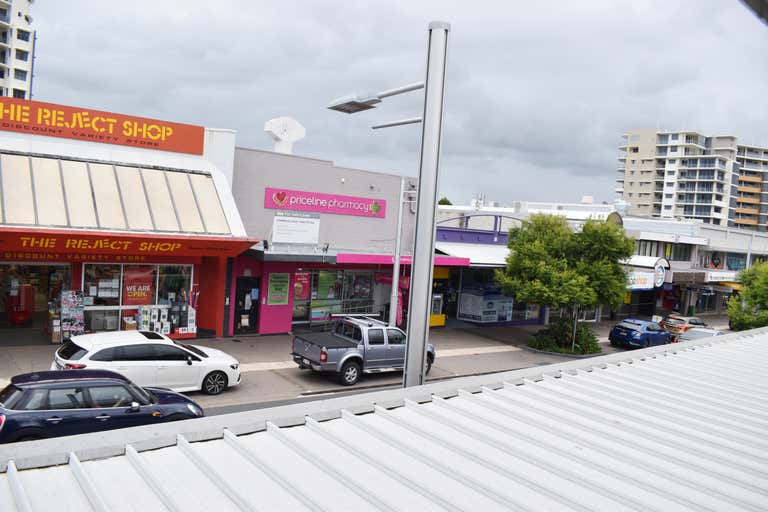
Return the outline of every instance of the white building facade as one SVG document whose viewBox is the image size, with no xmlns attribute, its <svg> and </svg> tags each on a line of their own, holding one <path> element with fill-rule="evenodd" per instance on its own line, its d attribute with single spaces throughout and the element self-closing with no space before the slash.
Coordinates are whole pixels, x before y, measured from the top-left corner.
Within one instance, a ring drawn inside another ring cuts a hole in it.
<svg viewBox="0 0 768 512">
<path fill-rule="evenodd" d="M 0 0 L 0 95 L 31 100 L 32 94 L 36 32 L 31 28 L 32 20 L 29 11 L 33 0 Z"/>
</svg>

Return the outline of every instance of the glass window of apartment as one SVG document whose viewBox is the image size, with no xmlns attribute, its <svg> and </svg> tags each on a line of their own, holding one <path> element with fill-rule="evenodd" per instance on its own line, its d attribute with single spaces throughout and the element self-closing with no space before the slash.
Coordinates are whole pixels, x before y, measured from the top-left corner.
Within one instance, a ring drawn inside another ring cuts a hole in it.
<svg viewBox="0 0 768 512">
<path fill-rule="evenodd" d="M 636 255 L 645 256 L 657 256 L 658 252 L 658 241 L 638 240 L 636 243 Z"/>
<path fill-rule="evenodd" d="M 664 208 L 666 210 L 670 210 L 672 209 L 672 205 L 665 205 Z"/>
<path fill-rule="evenodd" d="M 17 29 L 17 39 L 23 41 L 29 41 L 31 33 L 28 31 L 20 29 Z"/>
<path fill-rule="evenodd" d="M 25 81 L 26 81 L 27 77 L 27 72 L 24 70 L 18 69 L 14 69 L 14 78 L 18 80 Z"/>
<path fill-rule="evenodd" d="M 678 140 L 679 134 L 675 133 L 673 134 L 671 134 L 671 140 L 675 141 Z"/>
<path fill-rule="evenodd" d="M 670 159 L 669 158 L 668 163 L 673 164 L 677 163 L 676 162 L 676 159 Z"/>
<path fill-rule="evenodd" d="M 192 265 L 160 265 L 158 269 L 158 304 L 163 305 L 178 301 L 189 302 L 189 293 L 191 289 L 192 269 Z"/>
<path fill-rule="evenodd" d="M 671 146 L 670 148 L 670 152 L 677 152 L 678 150 L 678 146 Z"/>
<path fill-rule="evenodd" d="M 664 134 L 658 136 L 658 143 L 661 144 L 667 144 L 668 142 L 668 135 Z"/>
<path fill-rule="evenodd" d="M 691 245 L 687 244 L 666 244 L 665 249 L 665 256 L 668 260 L 673 261 L 689 261 L 691 256 Z"/>
<path fill-rule="evenodd" d="M 29 57 L 29 52 L 20 49 L 16 49 L 15 52 L 15 59 L 23 61 L 27 61 Z"/>
<path fill-rule="evenodd" d="M 19 98 L 24 99 L 26 96 L 26 91 L 25 91 L 21 89 L 13 89 L 13 97 L 15 98 Z"/>
</svg>

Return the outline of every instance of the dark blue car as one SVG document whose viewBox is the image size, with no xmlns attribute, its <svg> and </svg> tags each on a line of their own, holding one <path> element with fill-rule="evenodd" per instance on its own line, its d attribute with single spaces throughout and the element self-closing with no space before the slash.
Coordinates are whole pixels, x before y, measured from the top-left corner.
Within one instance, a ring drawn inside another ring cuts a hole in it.
<svg viewBox="0 0 768 512">
<path fill-rule="evenodd" d="M 662 328 L 658 323 L 650 321 L 635 319 L 626 319 L 613 327 L 609 335 L 610 345 L 628 348 L 640 348 L 666 344 L 673 341 L 673 335 L 668 331 Z"/>
<path fill-rule="evenodd" d="M 69 370 L 65 371 L 47 371 L 17 375 L 11 379 L 11 383 L 0 392 L 0 443 L 70 435 L 200 417 L 204 415 L 202 408 L 193 401 L 184 396 L 166 389 L 139 387 L 120 374 L 104 370 Z"/>
</svg>

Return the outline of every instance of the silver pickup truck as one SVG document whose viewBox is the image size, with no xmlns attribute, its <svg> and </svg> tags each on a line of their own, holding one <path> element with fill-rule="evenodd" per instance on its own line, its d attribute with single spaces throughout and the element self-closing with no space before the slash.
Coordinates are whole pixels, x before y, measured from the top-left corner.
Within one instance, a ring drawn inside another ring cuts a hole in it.
<svg viewBox="0 0 768 512">
<path fill-rule="evenodd" d="M 301 369 L 310 369 L 314 371 L 336 373 L 342 385 L 353 385 L 358 381 L 362 373 L 369 373 L 400 370 L 404 368 L 406 344 L 406 335 L 397 327 L 389 327 L 386 323 L 366 317 L 359 318 L 346 317 L 334 323 L 330 332 L 310 333 L 292 336 L 292 353 L 293 359 Z M 428 373 L 435 359 L 435 347 L 428 343 L 426 372 Z"/>
</svg>

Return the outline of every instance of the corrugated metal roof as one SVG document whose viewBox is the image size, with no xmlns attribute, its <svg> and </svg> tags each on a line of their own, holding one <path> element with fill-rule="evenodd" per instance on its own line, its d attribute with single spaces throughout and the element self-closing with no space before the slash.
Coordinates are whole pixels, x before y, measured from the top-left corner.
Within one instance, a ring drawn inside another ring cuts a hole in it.
<svg viewBox="0 0 768 512">
<path fill-rule="evenodd" d="M 311 403 L 143 428 L 0 447 L 0 464 L 14 458 L 0 478 L 0 510 L 190 511 L 195 510 L 604 510 L 765 510 L 768 499 L 768 412 L 766 406 L 768 347 L 768 330 L 670 346 L 659 347 L 555 365 Z M 34 467 L 57 462 L 69 451 L 67 465 Z M 116 439 L 127 440 L 118 448 L 101 449 Z"/>
</svg>

